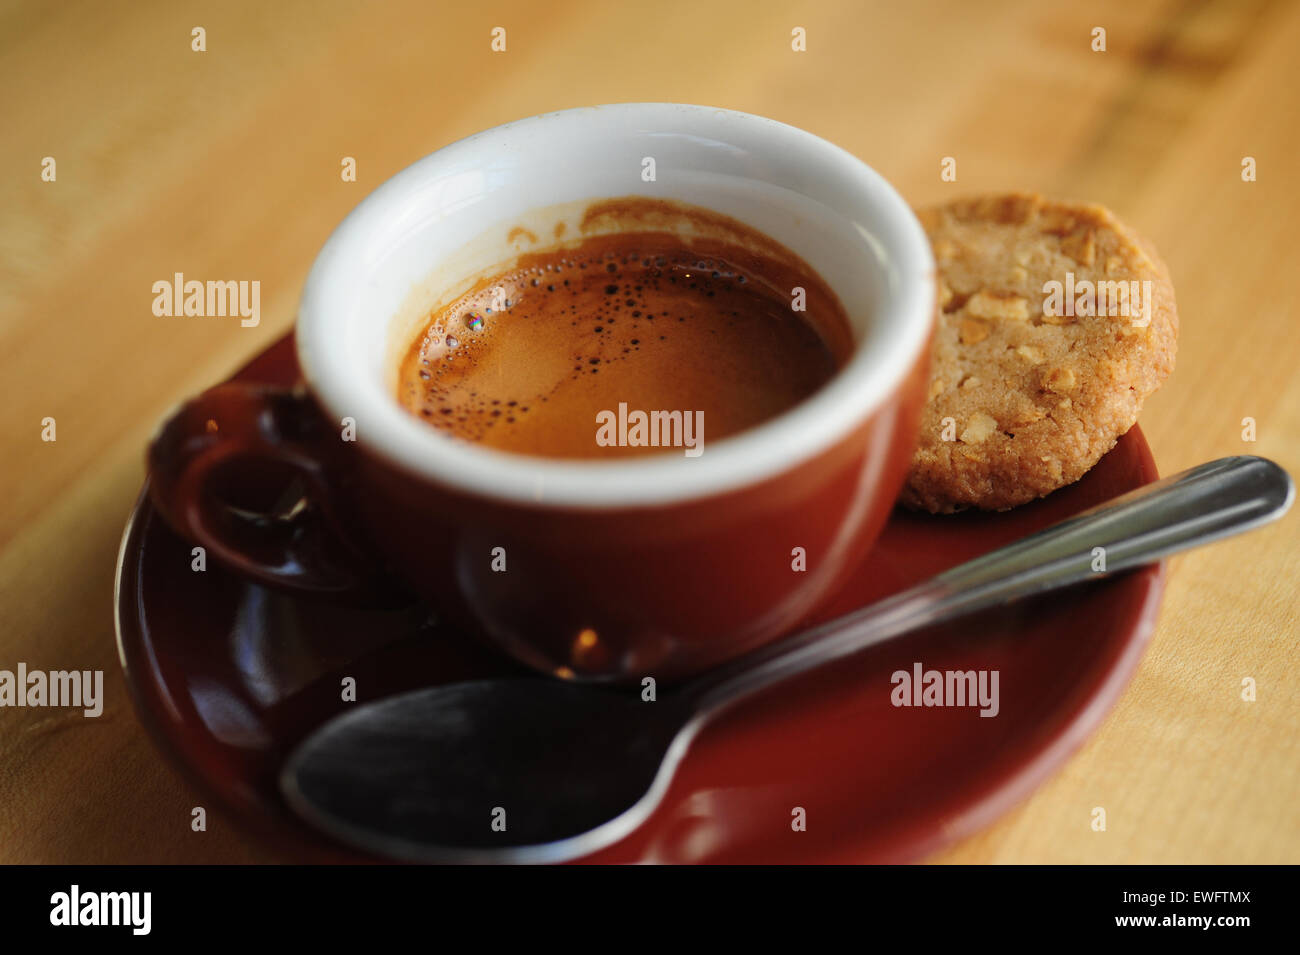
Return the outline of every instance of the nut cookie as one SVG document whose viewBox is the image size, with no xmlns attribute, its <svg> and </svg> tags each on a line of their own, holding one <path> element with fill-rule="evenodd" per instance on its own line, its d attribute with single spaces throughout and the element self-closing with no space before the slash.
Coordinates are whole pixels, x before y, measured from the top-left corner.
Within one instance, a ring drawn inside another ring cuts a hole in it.
<svg viewBox="0 0 1300 955">
<path fill-rule="evenodd" d="M 918 446 L 901 502 L 911 507 L 943 514 L 971 507 L 1004 511 L 1080 479 L 1136 421 L 1143 402 L 1173 370 L 1178 322 L 1169 271 L 1151 246 L 1099 205 L 1053 201 L 1030 193 L 963 199 L 917 213 L 933 246 L 937 266 L 939 316 L 932 348 L 931 378 Z"/>
</svg>

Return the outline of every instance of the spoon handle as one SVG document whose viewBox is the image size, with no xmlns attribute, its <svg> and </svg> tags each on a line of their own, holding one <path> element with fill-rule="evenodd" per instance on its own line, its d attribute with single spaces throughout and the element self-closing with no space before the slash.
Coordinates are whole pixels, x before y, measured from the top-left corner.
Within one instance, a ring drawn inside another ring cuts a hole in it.
<svg viewBox="0 0 1300 955">
<path fill-rule="evenodd" d="M 1224 457 L 1147 485 L 947 571 L 908 590 L 754 652 L 683 686 L 679 696 L 705 717 L 766 686 L 913 630 L 1032 595 L 1148 564 L 1165 556 L 1268 523 L 1285 514 L 1296 493 L 1289 474 L 1271 460 L 1250 456 Z"/>
</svg>

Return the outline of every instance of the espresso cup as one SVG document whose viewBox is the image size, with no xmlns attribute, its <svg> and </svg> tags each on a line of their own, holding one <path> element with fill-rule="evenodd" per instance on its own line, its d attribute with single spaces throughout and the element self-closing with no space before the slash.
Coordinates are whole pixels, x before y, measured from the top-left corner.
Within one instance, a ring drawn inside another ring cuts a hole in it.
<svg viewBox="0 0 1300 955">
<path fill-rule="evenodd" d="M 935 305 L 934 267 L 926 236 L 905 202 L 876 172 L 842 149 L 789 125 L 739 112 L 681 104 L 633 103 L 566 110 L 509 123 L 439 149 L 382 184 L 347 217 L 326 242 L 306 280 L 295 333 L 303 384 L 289 391 L 234 383 L 215 387 L 180 407 L 161 428 L 149 452 L 150 497 L 171 526 L 229 568 L 262 584 L 325 599 L 392 603 L 411 593 L 537 670 L 565 678 L 602 680 L 677 679 L 725 661 L 789 632 L 840 586 L 879 535 L 907 472 L 923 400 Z M 697 458 L 668 453 L 608 461 L 543 458 L 506 453 L 449 437 L 402 409 L 395 393 L 396 364 L 430 309 L 522 252 L 544 248 L 593 202 L 632 194 L 702 206 L 754 228 L 803 258 L 837 294 L 852 324 L 853 353 L 830 381 L 801 404 L 744 432 L 713 442 Z"/>
</svg>

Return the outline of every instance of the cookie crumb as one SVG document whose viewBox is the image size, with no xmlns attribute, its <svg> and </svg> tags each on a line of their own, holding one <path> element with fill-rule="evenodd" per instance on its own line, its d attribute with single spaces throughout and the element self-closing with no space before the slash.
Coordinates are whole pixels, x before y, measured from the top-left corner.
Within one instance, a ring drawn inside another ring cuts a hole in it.
<svg viewBox="0 0 1300 955">
<path fill-rule="evenodd" d="M 1004 293 L 981 290 L 970 297 L 966 304 L 967 313 L 975 317 L 993 319 L 1027 320 L 1029 316 L 1028 301 L 1022 297 L 1013 293 Z"/>
<path fill-rule="evenodd" d="M 959 327 L 959 339 L 962 344 L 976 344 L 989 337 L 989 327 L 985 322 L 968 318 L 962 320 Z"/>
<path fill-rule="evenodd" d="M 997 420 L 988 415 L 983 413 L 978 413 L 972 416 L 959 438 L 964 444 L 976 444 L 982 442 L 990 435 L 997 430 Z"/>
<path fill-rule="evenodd" d="M 1047 389 L 1057 393 L 1065 393 L 1070 391 L 1075 387 L 1076 379 L 1073 369 L 1067 367 L 1054 367 L 1044 377 L 1044 385 Z"/>
</svg>

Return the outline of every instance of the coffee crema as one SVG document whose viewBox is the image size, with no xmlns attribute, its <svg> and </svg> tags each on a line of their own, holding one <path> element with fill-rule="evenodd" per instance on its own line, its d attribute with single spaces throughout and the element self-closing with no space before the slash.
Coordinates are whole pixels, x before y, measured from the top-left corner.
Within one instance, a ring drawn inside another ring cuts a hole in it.
<svg viewBox="0 0 1300 955">
<path fill-rule="evenodd" d="M 778 416 L 820 389 L 847 359 L 851 340 L 848 318 L 837 298 L 810 266 L 766 236 L 707 210 L 651 200 L 626 199 L 597 204 L 588 211 L 586 222 L 626 216 L 638 222 L 686 215 L 725 226 L 724 238 L 684 237 L 669 231 L 624 231 L 590 236 L 550 250 L 521 255 L 513 265 L 476 283 L 466 294 L 432 312 L 400 362 L 397 398 L 408 411 L 450 436 L 509 452 L 547 457 L 595 459 L 674 451 L 695 457 L 704 446 Z"/>
</svg>

